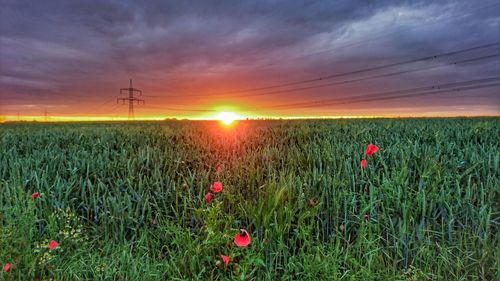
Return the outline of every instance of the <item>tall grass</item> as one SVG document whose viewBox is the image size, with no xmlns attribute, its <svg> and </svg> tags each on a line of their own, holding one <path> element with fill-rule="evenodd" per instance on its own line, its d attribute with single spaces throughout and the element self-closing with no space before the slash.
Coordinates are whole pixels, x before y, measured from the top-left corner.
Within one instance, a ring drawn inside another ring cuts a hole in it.
<svg viewBox="0 0 500 281">
<path fill-rule="evenodd" d="M 34 278 L 66 280 L 186 280 L 194 279 L 243 280 L 491 280 L 500 278 L 499 224 L 500 178 L 500 125 L 498 118 L 451 119 L 413 119 L 281 121 L 243 121 L 228 129 L 214 122 L 177 121 L 152 123 L 6 124 L 0 126 L 0 263 L 12 262 L 14 266 L 10 272 L 0 274 L 2 279 L 27 280 Z M 231 241 L 241 226 L 251 232 L 252 244 L 247 248 L 238 248 Z M 224 182 L 224 190 L 210 205 L 202 199 L 214 180 Z M 382 149 L 368 158 L 368 168 L 361 170 L 360 161 L 367 143 L 375 143 Z M 220 254 L 230 255 L 233 260 L 227 268 L 217 262 Z M 57 240 L 61 246 L 50 252 L 43 247 L 51 239 Z M 30 196 L 35 191 L 43 194 L 33 202 Z M 222 164 L 221 174 L 214 173 L 217 162 Z"/>
</svg>

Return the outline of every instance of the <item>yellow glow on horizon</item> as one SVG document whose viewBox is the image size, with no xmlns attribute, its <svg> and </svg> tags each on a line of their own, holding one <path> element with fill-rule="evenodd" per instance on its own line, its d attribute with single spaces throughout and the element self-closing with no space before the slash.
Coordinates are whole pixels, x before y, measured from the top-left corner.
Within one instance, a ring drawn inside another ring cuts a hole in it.
<svg viewBox="0 0 500 281">
<path fill-rule="evenodd" d="M 250 112 L 238 111 L 224 111 L 220 110 L 218 114 L 180 115 L 165 115 L 155 114 L 136 116 L 135 121 L 159 121 L 175 119 L 180 120 L 215 120 L 220 121 L 223 125 L 228 126 L 232 125 L 235 120 L 242 120 L 246 119 L 250 120 L 279 119 L 289 120 L 298 119 L 336 119 L 381 118 L 407 118 L 430 117 L 467 117 L 490 116 L 498 116 L 498 114 L 487 113 L 467 114 L 459 115 L 455 113 L 441 114 L 419 113 L 421 114 L 388 114 L 384 115 L 380 114 L 352 115 L 323 115 L 319 116 L 309 115 L 304 115 L 290 116 L 259 114 L 261 112 Z M 21 121 L 22 122 L 89 122 L 112 121 L 128 121 L 127 114 L 118 114 L 113 116 L 99 115 L 88 116 L 82 115 L 66 115 L 48 116 L 47 119 L 41 115 L 0 115 L 0 123 Z M 227 110 L 228 108 L 223 108 Z"/>
</svg>

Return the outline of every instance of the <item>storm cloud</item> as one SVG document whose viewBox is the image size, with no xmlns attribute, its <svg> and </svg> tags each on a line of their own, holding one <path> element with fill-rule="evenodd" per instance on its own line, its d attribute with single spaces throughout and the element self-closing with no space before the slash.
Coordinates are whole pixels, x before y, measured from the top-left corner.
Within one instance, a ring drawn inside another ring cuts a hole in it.
<svg viewBox="0 0 500 281">
<path fill-rule="evenodd" d="M 114 107 L 119 88 L 128 87 L 128 79 L 133 77 L 135 86 L 143 90 L 147 101 L 141 113 L 184 116 L 192 109 L 209 108 L 222 104 L 232 105 L 250 115 L 289 116 L 368 115 L 459 115 L 500 114 L 500 86 L 462 92 L 351 104 L 298 108 L 292 113 L 272 109 L 282 104 L 311 102 L 332 98 L 347 98 L 358 95 L 500 76 L 499 56 L 460 64 L 453 62 L 500 53 L 500 45 L 440 58 L 368 73 L 364 76 L 415 69 L 403 74 L 320 88 L 266 95 L 221 95 L 217 94 L 304 80 L 444 53 L 500 41 L 500 4 L 496 1 L 177 1 L 13 1 L 1 0 L 0 21 L 0 115 L 36 114 L 47 108 L 55 115 L 107 114 Z M 359 75 L 339 78 L 333 81 L 363 77 Z M 176 107 L 176 111 L 161 108 Z M 122 107 L 116 113 L 124 113 Z M 279 89 L 294 89 L 290 86 Z"/>
</svg>

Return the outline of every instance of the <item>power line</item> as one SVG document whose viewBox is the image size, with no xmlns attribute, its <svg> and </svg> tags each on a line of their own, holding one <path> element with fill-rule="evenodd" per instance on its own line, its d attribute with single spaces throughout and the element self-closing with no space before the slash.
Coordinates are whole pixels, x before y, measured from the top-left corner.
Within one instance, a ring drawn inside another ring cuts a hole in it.
<svg viewBox="0 0 500 281">
<path fill-rule="evenodd" d="M 397 90 L 381 92 L 351 97 L 331 99 L 323 99 L 314 101 L 297 103 L 293 103 L 271 106 L 266 108 L 278 110 L 284 109 L 299 108 L 321 106 L 336 104 L 341 104 L 358 102 L 371 101 L 375 98 L 384 98 L 389 96 L 397 94 L 407 94 L 423 92 L 436 91 L 449 88 L 458 87 L 465 87 L 471 85 L 489 83 L 493 82 L 500 81 L 500 76 L 488 78 L 464 81 L 449 83 L 428 86 L 406 89 Z"/>
<path fill-rule="evenodd" d="M 256 96 L 271 95 L 287 93 L 305 90 L 327 87 L 336 85 L 347 84 L 374 79 L 394 76 L 404 74 L 437 68 L 450 65 L 455 65 L 477 61 L 486 59 L 490 59 L 500 57 L 500 53 L 496 54 L 484 56 L 458 61 L 437 65 L 414 69 L 394 72 L 376 75 L 369 76 L 355 79 L 338 81 L 324 84 L 304 87 L 281 90 L 272 91 L 260 93 L 253 93 L 238 95 L 233 96 L 235 97 L 243 97 Z"/>
<path fill-rule="evenodd" d="M 117 97 L 115 96 L 113 97 L 112 97 L 108 99 L 99 105 L 94 108 L 88 113 L 94 114 L 98 112 L 100 108 L 101 109 L 104 106 L 115 100 Z"/>
<path fill-rule="evenodd" d="M 397 66 L 418 62 L 426 61 L 430 60 L 434 60 L 438 58 L 446 57 L 458 54 L 491 47 L 495 46 L 500 45 L 500 42 L 491 43 L 463 49 L 457 50 L 450 52 L 413 59 L 394 63 L 372 67 L 353 71 L 335 74 L 328 75 L 316 78 L 309 79 L 289 82 L 280 84 L 257 88 L 253 88 L 244 90 L 221 93 L 220 94 L 238 93 L 245 92 L 257 91 L 276 88 L 289 86 L 320 81 L 335 78 L 367 72 L 376 70 L 380 70 Z"/>
<path fill-rule="evenodd" d="M 275 91 L 260 93 L 254 93 L 238 96 L 250 96 L 267 95 L 297 91 L 325 87 L 334 85 L 352 83 L 372 79 L 392 76 L 440 67 L 448 65 L 454 65 L 499 57 L 500 53 L 489 55 L 466 59 L 448 63 L 420 68 L 369 76 L 355 79 L 340 81 L 319 85 Z M 414 62 L 422 60 L 434 59 L 440 57 L 452 55 L 472 50 L 480 49 L 493 46 L 500 44 L 500 42 L 494 42 L 496 43 L 487 44 L 470 48 L 455 51 L 439 55 L 425 57 L 420 59 L 410 60 L 405 62 L 395 63 L 389 65 L 376 67 L 369 70 L 390 67 L 410 62 Z M 340 102 L 339 99 L 327 100 L 323 100 L 303 103 L 279 105 L 270 107 L 276 109 L 283 108 L 287 108 L 299 106 L 308 107 L 314 106 L 318 104 L 324 105 L 325 103 Z M 148 108 L 153 108 L 172 111 L 199 112 L 214 112 L 214 110 L 194 109 L 163 107 L 148 106 Z M 390 94 L 405 92 L 428 90 L 429 87 L 416 88 L 371 94 L 366 98 L 373 99 L 373 95 Z M 430 90 L 444 87 L 448 87 L 452 85 L 462 85 L 466 83 L 488 82 L 488 80 L 478 80 L 480 81 L 475 80 L 457 83 L 451 83 L 434 86 L 430 86 Z M 358 96 L 353 98 L 358 99 L 362 97 Z M 340 100 L 346 102 L 344 98 Z"/>
<path fill-rule="evenodd" d="M 454 92 L 473 90 L 484 88 L 499 87 L 500 83 L 495 83 L 491 84 L 488 84 L 473 86 L 457 88 L 448 89 L 436 91 L 431 91 L 419 93 L 399 95 L 394 96 L 380 97 L 375 97 L 367 99 L 358 100 L 341 102 L 335 104 L 344 104 L 361 103 L 370 101 L 374 101 L 387 100 L 404 98 L 430 95 Z M 333 105 L 330 103 L 328 104 L 322 104 L 318 106 Z M 311 107 L 310 105 L 305 107 Z"/>
<path fill-rule="evenodd" d="M 117 109 L 121 107 L 120 104 L 118 104 L 113 107 L 107 112 L 108 114 L 113 112 L 117 110 Z"/>
<path fill-rule="evenodd" d="M 278 105 L 266 107 L 252 108 L 248 108 L 248 110 L 259 110 L 263 109 L 274 110 L 287 110 L 296 108 L 319 107 L 330 105 L 344 104 L 359 103 L 371 101 L 385 100 L 427 95 L 461 91 L 499 86 L 500 83 L 493 83 L 499 81 L 500 81 L 500 76 L 494 77 L 479 79 L 447 83 L 414 88 L 381 92 L 351 97 L 331 99 L 325 99 L 309 102 L 295 103 Z M 217 112 L 214 110 L 192 109 L 178 108 L 147 106 L 149 108 L 177 111 L 198 112 Z"/>
<path fill-rule="evenodd" d="M 484 56 L 458 61 L 432 66 L 415 69 L 400 71 L 365 77 L 360 78 L 356 79 L 339 81 L 318 85 L 305 87 L 295 88 L 283 90 L 273 91 L 261 93 L 257 93 L 242 95 L 238 95 L 233 97 L 242 97 L 255 96 L 270 95 L 287 93 L 312 89 L 327 87 L 335 85 L 348 84 L 363 81 L 379 78 L 387 77 L 410 73 L 425 70 L 451 65 L 455 65 L 477 61 L 486 59 L 490 59 L 500 57 L 500 54 L 494 54 L 492 55 Z"/>
<path fill-rule="evenodd" d="M 466 86 L 476 84 L 487 83 L 494 82 L 500 80 L 500 75 L 499 77 L 495 77 L 480 79 L 464 81 L 441 84 L 414 88 L 396 90 L 390 91 L 380 92 L 369 94 L 343 98 L 325 99 L 318 100 L 314 101 L 297 103 L 293 103 L 281 105 L 272 106 L 272 108 L 280 108 L 297 107 L 295 106 L 304 107 L 309 107 L 319 105 L 327 105 L 331 103 L 342 102 L 353 100 L 361 100 L 374 97 L 406 93 L 412 93 L 417 92 L 438 90 L 453 87 Z"/>
<path fill-rule="evenodd" d="M 328 75 L 316 78 L 295 81 L 263 87 L 257 88 L 245 89 L 236 91 L 216 93 L 201 95 L 195 95 L 183 96 L 186 97 L 199 97 L 222 96 L 254 96 L 280 93 L 284 93 L 291 90 L 296 91 L 295 89 L 290 89 L 261 93 L 242 95 L 229 95 L 233 94 L 251 92 L 255 92 L 268 89 L 272 89 L 289 86 L 310 83 L 346 76 L 359 74 L 372 71 L 385 69 L 408 64 L 432 60 L 477 50 L 489 48 L 495 46 L 500 46 L 500 41 L 498 42 L 490 43 L 449 52 L 436 55 L 433 55 L 404 61 L 388 64 L 341 73 Z M 297 89 L 298 90 L 311 89 L 315 87 L 325 87 L 320 85 L 321 86 L 310 86 Z M 172 96 L 171 94 L 166 96 L 149 96 L 152 97 L 181 97 L 178 95 Z M 452 63 L 450 64 L 455 64 L 469 62 L 466 60 Z M 490 58 L 489 56 L 472 59 L 475 60 Z M 332 85 L 345 83 L 347 82 L 335 82 L 330 85 Z M 492 57 L 498 56 L 498 54 L 490 56 Z"/>
<path fill-rule="evenodd" d="M 180 108 L 166 107 L 162 107 L 147 105 L 146 108 L 161 109 L 161 110 L 174 111 L 194 112 L 216 112 L 216 110 L 195 109 Z"/>
</svg>

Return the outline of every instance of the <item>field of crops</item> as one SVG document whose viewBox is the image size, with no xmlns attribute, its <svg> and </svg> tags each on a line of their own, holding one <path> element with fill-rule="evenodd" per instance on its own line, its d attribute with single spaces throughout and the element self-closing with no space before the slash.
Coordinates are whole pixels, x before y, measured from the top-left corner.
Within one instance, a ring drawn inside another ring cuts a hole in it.
<svg viewBox="0 0 500 281">
<path fill-rule="evenodd" d="M 0 262 L 3 268 L 0 280 L 161 280 L 500 280 L 500 209 L 500 118 L 452 119 L 400 119 L 277 121 L 242 121 L 229 127 L 208 121 L 172 121 L 166 122 L 49 124 L 15 123 L 0 125 Z M 247 247 L 235 244 L 235 236 L 251 238 Z M 371 156 L 364 155 L 370 142 L 381 148 Z M 221 192 L 213 188 L 214 181 L 222 184 Z M 362 158 L 367 159 L 366 169 L 361 167 Z"/>
</svg>

